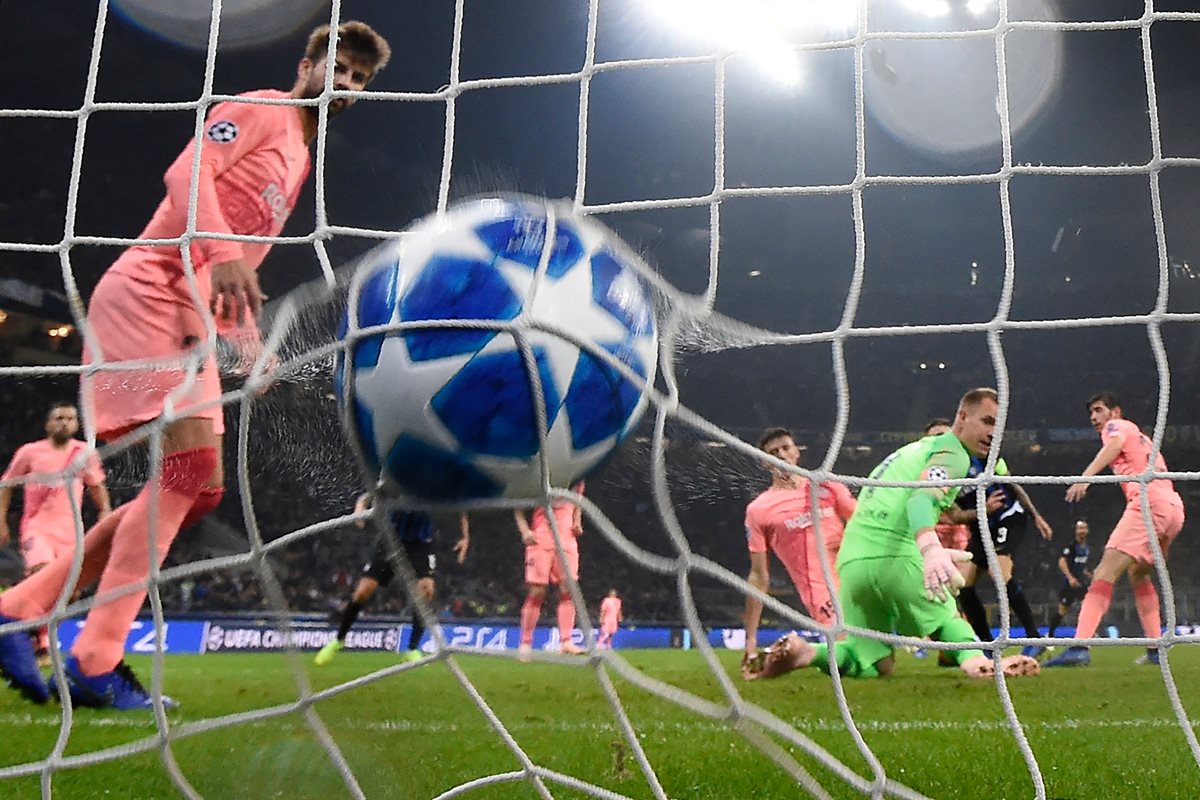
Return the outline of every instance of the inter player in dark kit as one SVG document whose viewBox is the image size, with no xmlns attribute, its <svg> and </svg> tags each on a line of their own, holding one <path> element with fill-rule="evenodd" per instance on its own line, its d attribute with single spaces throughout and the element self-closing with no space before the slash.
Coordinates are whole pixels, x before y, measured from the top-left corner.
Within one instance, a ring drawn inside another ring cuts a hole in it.
<svg viewBox="0 0 1200 800">
<path fill-rule="evenodd" d="M 1058 560 L 1058 569 L 1064 575 L 1059 594 L 1059 603 L 1049 623 L 1048 635 L 1052 637 L 1073 604 L 1082 599 L 1085 595 L 1093 573 L 1087 567 L 1090 556 L 1090 548 L 1086 541 L 1090 531 L 1088 521 L 1078 520 L 1075 524 L 1073 541 L 1064 548 Z"/>
<path fill-rule="evenodd" d="M 1035 637 L 1039 635 L 1032 610 L 1019 582 L 1013 577 L 1014 557 L 1022 542 L 1031 518 L 1044 539 L 1049 540 L 1053 533 L 1052 528 L 1041 515 L 1021 486 L 1014 484 L 994 484 L 984 489 L 989 534 L 998 560 L 1010 607 L 1024 628 L 1026 637 Z M 992 638 L 986 612 L 974 588 L 980 574 L 987 570 L 986 552 L 978 520 L 977 505 L 979 493 L 974 486 L 966 486 L 957 496 L 953 515 L 956 521 L 966 522 L 970 530 L 968 549 L 972 559 L 964 568 L 966 583 L 959 596 L 959 605 L 982 642 Z M 976 477 L 984 471 L 985 457 L 972 454 L 968 477 Z M 1009 475 L 1009 468 L 1001 457 L 997 461 L 995 471 L 998 476 Z M 1035 656 L 1044 649 L 1029 644 L 1022 651 L 1024 655 Z"/>
<path fill-rule="evenodd" d="M 389 586 L 395 576 L 392 560 L 397 548 L 401 548 L 417 579 L 417 587 L 421 600 L 428 604 L 434 597 L 435 585 L 436 557 L 433 546 L 435 530 L 432 520 L 424 513 L 409 511 L 394 511 L 389 515 L 390 529 L 381 534 L 371 558 L 363 567 L 362 574 L 349 600 L 338 616 L 338 633 L 317 654 L 314 660 L 317 666 L 325 666 L 343 647 L 348 633 L 366 604 L 380 588 Z M 416 598 L 411 598 L 413 609 L 409 642 L 404 656 L 405 660 L 416 660 L 422 657 L 418 646 L 426 628 L 415 606 Z M 468 517 L 465 513 L 460 515 L 460 538 L 454 547 L 459 564 L 465 560 L 470 542 Z M 373 498 L 366 492 L 356 502 L 355 513 L 362 513 L 370 507 Z"/>
</svg>

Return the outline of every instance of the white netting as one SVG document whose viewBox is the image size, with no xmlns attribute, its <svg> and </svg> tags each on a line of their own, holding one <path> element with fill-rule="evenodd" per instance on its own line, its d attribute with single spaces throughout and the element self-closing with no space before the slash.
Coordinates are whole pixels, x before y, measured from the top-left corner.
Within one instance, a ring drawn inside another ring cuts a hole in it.
<svg viewBox="0 0 1200 800">
<path fill-rule="evenodd" d="M 461 0 L 455 5 L 448 81 L 438 92 L 362 92 L 366 102 L 444 105 L 446 125 L 435 209 L 443 212 L 452 198 L 459 99 L 469 93 L 558 84 L 578 86 L 579 105 L 574 208 L 613 220 L 636 212 L 708 208 L 708 273 L 693 294 L 656 280 L 663 297 L 661 386 L 653 393 L 647 483 L 672 552 L 662 556 L 636 543 L 613 525 L 605 509 L 582 497 L 586 518 L 616 552 L 644 571 L 675 579 L 683 616 L 720 692 L 719 702 L 699 696 L 637 670 L 618 652 L 592 650 L 588 660 L 569 662 L 592 672 L 653 797 L 679 791 L 662 785 L 610 676 L 706 718 L 726 723 L 817 798 L 831 795 L 792 752 L 799 749 L 864 796 L 923 797 L 871 751 L 856 724 L 835 669 L 832 681 L 844 724 L 871 773 L 864 778 L 779 715 L 746 701 L 709 644 L 693 597 L 693 578 L 709 579 L 751 593 L 740 575 L 694 551 L 676 512 L 667 467 L 668 430 L 684 431 L 752 460 L 761 454 L 686 405 L 679 386 L 682 357 L 690 353 L 827 343 L 831 352 L 837 413 L 819 467 L 803 473 L 816 481 L 835 478 L 852 486 L 896 485 L 833 472 L 851 426 L 851 395 L 845 351 L 848 342 L 867 339 L 974 333 L 985 336 L 1001 401 L 996 440 L 1001 441 L 1013 394 L 1001 335 L 1008 332 L 1137 325 L 1146 329 L 1160 384 L 1152 442 L 1158 452 L 1167 422 L 1170 376 L 1161 330 L 1165 324 L 1197 321 L 1198 315 L 1168 311 L 1169 267 L 1158 179 L 1166 167 L 1200 165 L 1200 159 L 1164 156 L 1161 142 L 1151 32 L 1156 23 L 1200 21 L 1198 13 L 1156 12 L 1151 1 L 1135 19 L 1072 23 L 1016 17 L 1005 0 L 996 3 L 995 24 L 945 30 L 881 30 L 871 25 L 876 4 L 861 2 L 847 36 L 789 43 L 792 52 L 852 52 L 856 166 L 850 181 L 812 185 L 730 186 L 726 180 L 727 69 L 749 46 L 696 56 L 601 61 L 596 54 L 601 16 L 609 3 L 588 3 L 584 55 L 579 69 L 557 74 L 461 79 L 464 19 L 472 10 Z M 1017 265 L 1009 183 L 1017 176 L 1146 176 L 1159 258 L 1154 308 L 1148 313 L 1063 319 L 1011 319 Z M 998 302 L 990 319 L 978 322 L 857 326 L 856 319 L 866 275 L 867 238 L 863 194 L 874 186 L 995 185 L 1003 231 L 1004 271 Z M 1014 163 L 1006 49 L 1012 32 L 1140 30 L 1151 154 L 1144 163 L 1100 166 L 1063 166 Z M 339 279 L 326 245 L 334 236 L 367 240 L 393 237 L 395 230 L 330 224 L 325 202 L 328 90 L 321 98 L 315 162 L 315 225 L 311 234 L 272 241 L 314 248 L 323 279 L 284 297 L 272 310 L 265 352 L 244 385 L 221 399 L 238 411 L 234 447 L 250 552 L 177 566 L 151 575 L 150 596 L 156 627 L 164 622 L 159 586 L 207 571 L 241 566 L 253 569 L 285 628 L 287 604 L 269 556 L 299 541 L 330 534 L 353 518 L 338 516 L 267 541 L 261 532 L 249 475 L 255 452 L 250 419 L 265 416 L 282 443 L 274 459 L 306 458 L 306 441 L 288 442 L 288 420 L 272 413 L 290 408 L 260 390 L 267 357 L 278 354 L 283 362 L 274 379 L 313 389 L 326 401 L 311 406 L 317 436 L 336 436 L 333 406 L 323 397 L 335 346 L 329 334 L 329 308 L 340 303 Z M 986 40 L 994 44 L 1000 160 L 997 169 L 973 174 L 878 174 L 867 168 L 866 73 L 874 42 Z M 781 333 L 716 312 L 722 253 L 722 203 L 744 198 L 792 198 L 814 195 L 849 197 L 854 237 L 853 271 L 838 324 L 809 334 Z M 712 189 L 692 195 L 602 203 L 588 201 L 589 130 L 608 123 L 589 114 L 593 82 L 601 74 L 701 66 L 713 70 Z M 322 717 L 320 701 L 417 666 L 397 665 L 343 685 L 315 692 L 300 662 L 292 661 L 296 701 L 235 715 L 174 724 L 156 707 L 157 733 L 128 745 L 64 756 L 76 714 L 64 706 L 60 737 L 45 760 L 0 768 L 0 780 L 39 774 L 45 797 L 58 770 L 157 750 L 182 796 L 199 797 L 174 754 L 176 742 L 209 731 L 241 726 L 300 711 L 352 796 L 365 797 L 357 777 Z M 100 111 L 194 111 L 194 134 L 202 134 L 206 109 L 230 96 L 213 93 L 222 2 L 213 0 L 202 89 L 196 101 L 142 103 L 95 100 L 110 4 L 100 2 L 83 101 L 73 109 L 2 108 L 0 119 L 46 117 L 76 120 L 76 133 L 62 239 L 55 243 L 1 242 L 0 250 L 58 254 L 68 299 L 83 337 L 89 334 L 72 263 L 73 250 L 84 245 L 130 245 L 136 239 L 76 234 L 77 199 L 89 120 Z M 559 785 L 595 797 L 624 796 L 544 767 L 528 755 L 460 666 L 456 656 L 485 651 L 449 644 L 435 624 L 439 661 L 449 669 L 511 755 L 513 767 L 447 790 L 441 797 L 463 796 L 483 785 L 525 781 L 543 798 Z M 1200 750 L 1169 665 L 1169 646 L 1199 638 L 1177 635 L 1171 579 L 1152 539 L 1164 602 L 1166 633 L 1158 640 L 1124 639 L 1117 643 L 1160 645 L 1164 685 L 1192 755 L 1200 763 Z M 1038 798 L 1046 797 L 1043 775 L 1001 675 L 995 689 Z M 100 450 L 113 458 L 135 441 L 149 440 L 152 464 L 172 409 L 159 421 Z M 15 379 L 77 374 L 78 367 L 1 367 L 0 378 Z M 800 627 L 821 630 L 813 621 L 761 593 L 768 610 Z M 326 468 L 322 495 L 352 491 L 351 481 Z M 982 488 L 993 481 L 998 443 L 979 479 L 956 482 Z M 151 689 L 161 695 L 165 653 L 156 649 Z M 1001 644 L 1032 641 L 1009 636 L 1008 604 L 1001 602 Z M 569 586 L 589 641 L 588 613 L 578 585 Z M 1012 478 L 1022 484 L 1070 484 L 1078 477 Z M 52 615 L 57 620 L 88 607 L 62 599 Z M 187 236 L 170 244 L 184 244 L 197 235 L 194 187 Z M 184 249 L 189 285 L 198 302 L 196 276 Z M 336 0 L 330 17 L 334 25 L 347 16 Z M 403 560 L 397 561 L 409 589 L 415 578 Z M 1197 472 L 1172 472 L 1166 477 L 1195 481 Z M 988 544 L 990 572 L 1000 575 L 995 555 Z M 913 640 L 882 636 L 899 645 L 921 644 Z M 83 408 L 85 427 L 92 434 L 89 408 Z M 822 632 L 832 638 L 844 629 L 838 625 Z M 258 237 L 224 235 L 238 241 L 260 241 Z M 1142 485 L 1159 474 L 1136 476 Z"/>
</svg>

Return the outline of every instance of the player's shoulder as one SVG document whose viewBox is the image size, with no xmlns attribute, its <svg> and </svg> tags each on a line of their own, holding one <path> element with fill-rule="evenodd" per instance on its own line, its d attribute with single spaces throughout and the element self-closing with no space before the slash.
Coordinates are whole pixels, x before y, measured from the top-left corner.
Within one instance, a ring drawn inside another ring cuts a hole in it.
<svg viewBox="0 0 1200 800">
<path fill-rule="evenodd" d="M 269 124 L 278 124 L 278 120 L 286 120 L 287 116 L 296 113 L 291 105 L 255 101 L 287 99 L 290 93 L 275 89 L 260 89 L 238 93 L 233 99 L 214 106 L 209 118 L 210 123 L 221 121 L 220 117 L 234 114 L 243 121 L 263 120 Z M 253 102 L 242 102 L 246 100 Z"/>
<path fill-rule="evenodd" d="M 1122 419 L 1110 419 L 1105 425 L 1103 431 L 1103 435 L 1107 437 L 1118 435 L 1140 434 L 1140 430 L 1138 426 L 1130 420 Z"/>
<path fill-rule="evenodd" d="M 932 462 L 948 463 L 961 468 L 964 474 L 968 471 L 972 462 L 972 457 L 957 436 L 948 431 L 935 437 L 930 437 L 929 441 L 928 460 Z"/>
<path fill-rule="evenodd" d="M 852 494 L 850 488 L 844 483 L 834 480 L 829 480 L 821 483 L 820 487 L 823 497 L 827 494 L 832 496 Z"/>
<path fill-rule="evenodd" d="M 763 513 L 775 500 L 779 491 L 769 488 L 762 491 L 747 504 L 746 513 L 747 517 Z"/>
<path fill-rule="evenodd" d="M 21 445 L 13 452 L 12 461 L 27 460 L 33 457 L 40 452 L 46 449 L 46 441 L 43 439 L 39 439 Z"/>
</svg>

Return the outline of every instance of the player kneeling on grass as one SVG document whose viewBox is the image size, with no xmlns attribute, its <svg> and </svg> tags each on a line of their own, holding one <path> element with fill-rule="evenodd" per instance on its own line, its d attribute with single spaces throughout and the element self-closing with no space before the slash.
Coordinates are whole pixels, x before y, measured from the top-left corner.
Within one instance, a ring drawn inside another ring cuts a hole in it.
<svg viewBox="0 0 1200 800">
<path fill-rule="evenodd" d="M 433 548 L 435 530 L 431 519 L 425 513 L 395 510 L 388 515 L 390 529 L 380 535 L 372 557 L 363 567 L 362 575 L 349 600 L 337 617 L 338 630 L 335 638 L 330 641 L 315 655 L 315 666 L 325 666 L 343 648 L 348 633 L 364 607 L 380 587 L 388 587 L 395 575 L 391 560 L 397 544 L 403 548 L 403 553 L 414 573 L 420 601 L 429 606 L 434 598 L 436 558 Z M 412 613 L 410 636 L 404 659 L 410 661 L 421 659 L 420 642 L 425 630 L 423 620 L 416 606 L 418 598 L 410 598 Z M 460 538 L 454 547 L 459 565 L 465 561 L 470 542 L 468 516 L 464 513 L 460 515 Z M 372 505 L 372 495 L 365 493 L 358 498 L 355 507 L 356 515 L 364 512 Z M 360 520 L 356 524 L 360 529 L 366 524 Z"/>
<path fill-rule="evenodd" d="M 951 643 L 978 642 L 969 624 L 958 616 L 954 596 L 965 581 L 955 564 L 971 557 L 968 552 L 943 548 L 934 529 L 940 514 L 954 501 L 958 486 L 897 487 L 867 486 L 860 494 L 855 512 L 847 524 L 837 564 L 840 579 L 839 598 L 846 624 L 887 634 L 893 633 Z M 876 467 L 869 478 L 891 482 L 942 481 L 966 477 L 972 452 L 983 455 L 989 451 L 998 410 L 997 393 L 982 387 L 963 395 L 951 431 L 918 440 L 895 451 Z M 745 679 L 774 677 L 799 668 L 814 666 L 828 672 L 833 660 L 841 674 L 853 677 L 873 677 L 891 674 L 895 663 L 892 644 L 851 633 L 830 652 L 828 644 L 814 645 L 790 633 L 743 666 Z M 949 651 L 961 669 L 972 678 L 991 677 L 994 663 L 974 647 Z M 1001 660 L 1004 673 L 1011 676 L 1036 674 L 1040 667 L 1034 659 L 1018 655 Z"/>
</svg>

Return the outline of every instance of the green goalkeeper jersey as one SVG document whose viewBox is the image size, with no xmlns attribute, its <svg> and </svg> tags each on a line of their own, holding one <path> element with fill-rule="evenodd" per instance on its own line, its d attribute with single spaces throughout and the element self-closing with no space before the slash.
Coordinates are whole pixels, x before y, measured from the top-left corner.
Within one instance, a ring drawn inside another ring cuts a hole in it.
<svg viewBox="0 0 1200 800">
<path fill-rule="evenodd" d="M 852 560 L 903 556 L 921 557 L 913 536 L 919 528 L 935 524 L 939 515 L 954 502 L 960 487 L 887 487 L 869 486 L 863 488 L 858 498 L 856 510 L 847 524 L 837 561 L 839 566 Z M 883 460 L 870 474 L 869 478 L 890 481 L 912 481 L 958 479 L 968 476 L 970 456 L 959 439 L 951 431 L 942 434 L 923 438 L 900 448 Z"/>
</svg>

